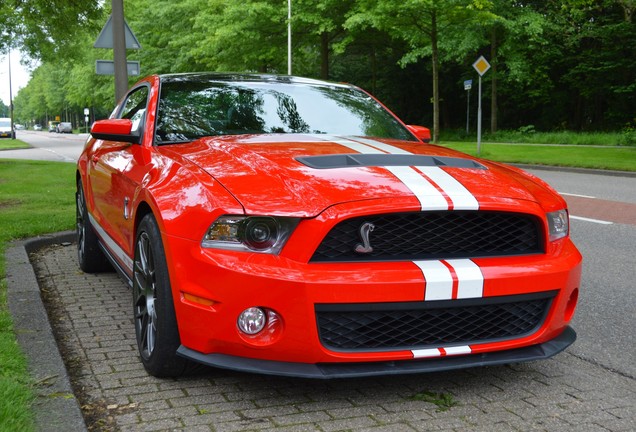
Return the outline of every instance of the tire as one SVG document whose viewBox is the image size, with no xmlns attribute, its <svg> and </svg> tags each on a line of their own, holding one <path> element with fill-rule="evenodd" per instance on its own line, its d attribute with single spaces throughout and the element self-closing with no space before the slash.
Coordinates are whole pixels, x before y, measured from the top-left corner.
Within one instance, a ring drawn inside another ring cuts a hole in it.
<svg viewBox="0 0 636 432">
<path fill-rule="evenodd" d="M 147 214 L 141 221 L 138 227 L 135 245 L 135 251 L 133 277 L 133 307 L 136 338 L 141 360 L 147 372 L 156 377 L 177 377 L 183 375 L 190 364 L 188 360 L 178 356 L 176 352 L 180 344 L 180 340 L 165 254 L 157 222 L 152 214 Z"/>
<path fill-rule="evenodd" d="M 76 230 L 77 236 L 78 258 L 80 269 L 86 273 L 95 273 L 107 271 L 112 271 L 112 267 L 100 247 L 98 238 L 93 228 L 89 218 L 86 202 L 81 180 L 77 180 L 76 203 Z"/>
</svg>

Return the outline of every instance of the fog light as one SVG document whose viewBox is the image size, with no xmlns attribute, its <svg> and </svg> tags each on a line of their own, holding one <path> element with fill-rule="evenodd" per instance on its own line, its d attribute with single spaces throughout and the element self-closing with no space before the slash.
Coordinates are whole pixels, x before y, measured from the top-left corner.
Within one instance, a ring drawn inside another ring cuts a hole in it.
<svg viewBox="0 0 636 432">
<path fill-rule="evenodd" d="M 256 307 L 250 307 L 242 312 L 238 317 L 237 324 L 240 330 L 244 333 L 250 335 L 254 335 L 262 331 L 265 326 L 267 321 L 265 312 L 263 309 Z"/>
</svg>

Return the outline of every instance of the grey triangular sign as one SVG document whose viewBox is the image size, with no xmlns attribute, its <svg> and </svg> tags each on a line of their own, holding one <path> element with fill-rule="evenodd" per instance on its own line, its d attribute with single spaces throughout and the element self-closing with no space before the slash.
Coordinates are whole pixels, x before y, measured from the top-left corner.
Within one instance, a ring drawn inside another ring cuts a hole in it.
<svg viewBox="0 0 636 432">
<path fill-rule="evenodd" d="M 94 48 L 113 48 L 113 37 L 112 18 L 112 14 L 108 19 L 106 23 L 100 33 L 94 45 Z M 141 45 L 135 36 L 125 20 L 124 21 L 124 27 L 126 47 L 128 49 L 140 49 Z"/>
</svg>

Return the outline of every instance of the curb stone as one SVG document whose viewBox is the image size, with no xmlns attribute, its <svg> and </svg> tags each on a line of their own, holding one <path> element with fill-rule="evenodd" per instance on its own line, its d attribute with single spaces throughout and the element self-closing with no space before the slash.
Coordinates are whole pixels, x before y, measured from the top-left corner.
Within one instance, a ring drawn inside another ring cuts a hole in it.
<svg viewBox="0 0 636 432">
<path fill-rule="evenodd" d="M 28 254 L 44 246 L 75 241 L 75 232 L 65 232 L 39 237 L 10 244 L 6 252 L 7 296 L 8 308 L 13 320 L 14 331 L 18 342 L 28 361 L 29 372 L 33 379 L 36 398 L 33 404 L 36 430 L 44 432 L 83 432 L 87 430 L 78 401 L 73 392 L 68 374 L 60 353 L 41 298 L 39 286 Z"/>
</svg>

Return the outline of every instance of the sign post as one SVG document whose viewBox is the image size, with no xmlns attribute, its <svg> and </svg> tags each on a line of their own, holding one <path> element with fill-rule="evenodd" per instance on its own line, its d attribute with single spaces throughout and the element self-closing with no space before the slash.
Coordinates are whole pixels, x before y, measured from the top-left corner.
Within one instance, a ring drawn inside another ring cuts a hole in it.
<svg viewBox="0 0 636 432">
<path fill-rule="evenodd" d="M 114 53 L 114 61 L 112 62 L 113 73 L 107 73 L 115 75 L 115 104 L 126 94 L 128 86 L 128 79 L 130 64 L 126 58 L 126 49 L 139 49 L 142 47 L 124 19 L 123 0 L 112 0 L 112 14 L 107 21 L 94 45 L 95 48 L 112 48 Z M 137 61 L 137 70 L 139 70 L 138 63 Z M 96 73 L 100 74 L 99 69 Z"/>
<path fill-rule="evenodd" d="M 89 114 L 89 108 L 85 108 L 84 110 L 85 130 L 86 134 L 88 132 L 88 128 Z"/>
<path fill-rule="evenodd" d="M 479 75 L 478 90 L 478 110 L 477 133 L 477 155 L 480 156 L 481 146 L 481 129 L 482 117 L 481 90 L 482 76 L 490 69 L 490 65 L 484 56 L 480 56 L 473 64 L 473 68 L 477 71 Z"/>
<path fill-rule="evenodd" d="M 466 133 L 468 136 L 469 130 L 469 118 L 470 98 L 470 91 L 472 87 L 472 80 L 465 80 L 464 83 L 464 88 L 467 92 L 467 104 L 466 125 Z"/>
</svg>

